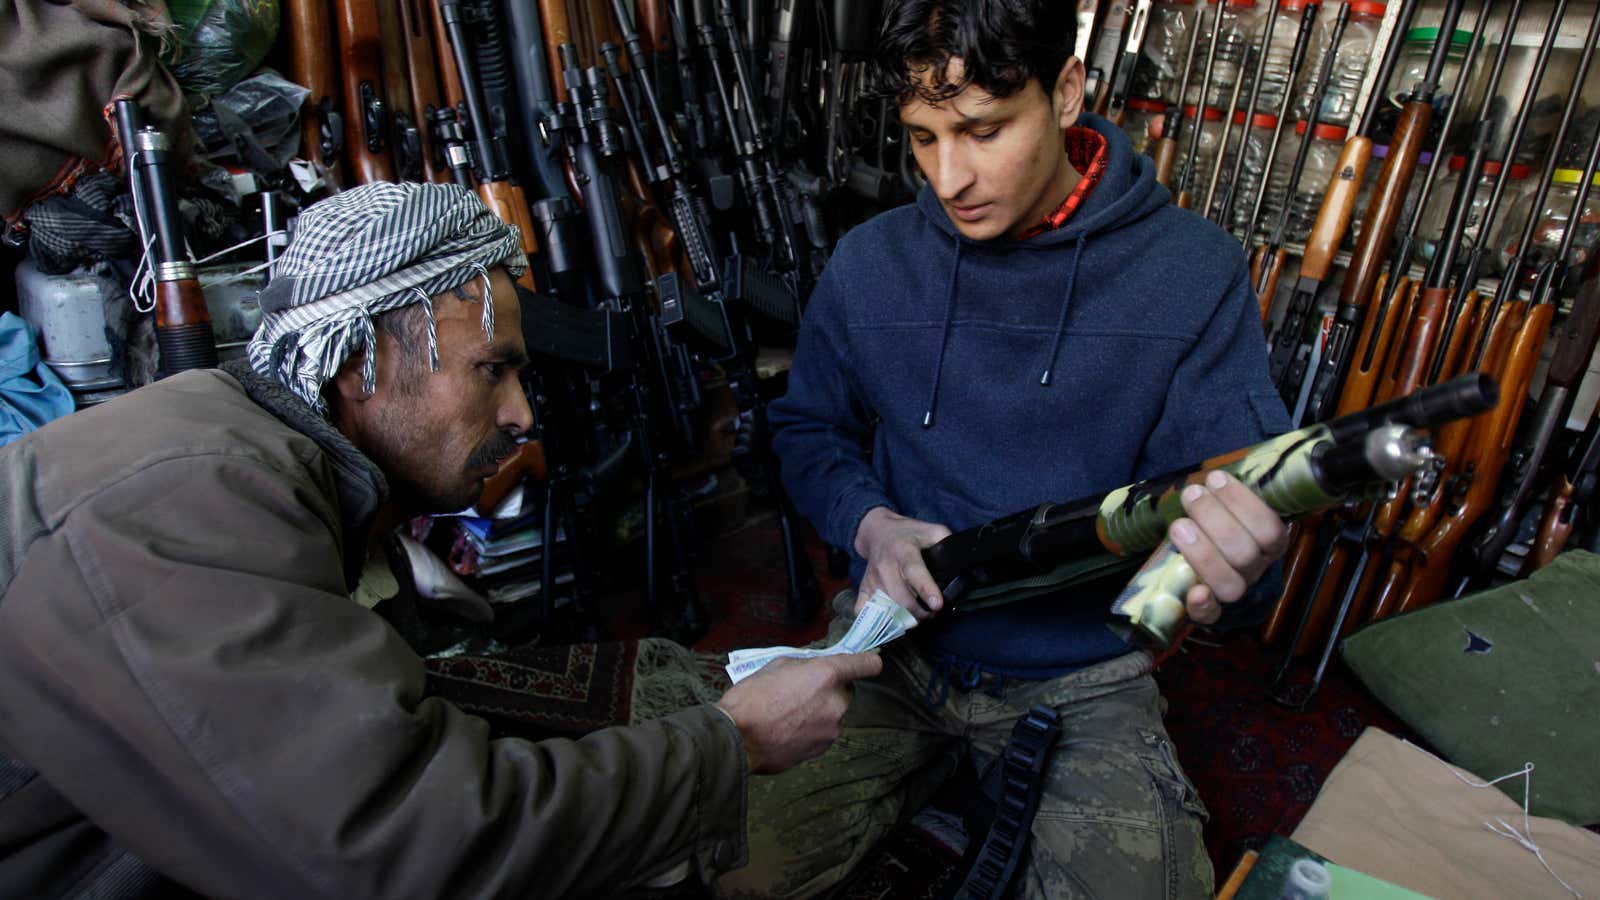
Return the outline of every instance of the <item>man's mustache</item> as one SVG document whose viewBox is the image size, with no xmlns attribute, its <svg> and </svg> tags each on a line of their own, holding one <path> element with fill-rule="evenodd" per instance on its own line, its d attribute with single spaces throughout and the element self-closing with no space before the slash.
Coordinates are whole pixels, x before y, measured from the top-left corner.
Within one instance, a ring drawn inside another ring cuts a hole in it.
<svg viewBox="0 0 1600 900">
<path fill-rule="evenodd" d="M 467 462 L 467 470 L 474 471 L 491 467 L 498 467 L 501 462 L 517 451 L 518 443 L 512 436 L 504 432 L 500 432 L 480 446 L 472 453 Z"/>
</svg>

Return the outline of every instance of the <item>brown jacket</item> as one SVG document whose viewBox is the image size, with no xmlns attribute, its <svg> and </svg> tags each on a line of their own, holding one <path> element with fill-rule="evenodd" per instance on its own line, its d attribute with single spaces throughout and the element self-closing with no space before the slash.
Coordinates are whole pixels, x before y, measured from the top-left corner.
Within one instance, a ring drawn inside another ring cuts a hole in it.
<svg viewBox="0 0 1600 900">
<path fill-rule="evenodd" d="M 385 483 L 372 463 L 289 393 L 243 369 L 186 373 L 59 421 L 0 451 L 0 511 L 6 523 L 0 566 L 0 896 L 73 896 L 92 883 L 126 885 L 140 863 L 198 892 L 221 897 L 551 897 L 603 895 L 691 858 L 702 867 L 725 868 L 744 861 L 746 763 L 737 730 L 717 709 L 703 705 L 642 726 L 602 730 L 577 741 L 490 740 L 486 723 L 436 699 L 423 699 L 423 665 L 381 618 L 347 599 Z"/>
</svg>

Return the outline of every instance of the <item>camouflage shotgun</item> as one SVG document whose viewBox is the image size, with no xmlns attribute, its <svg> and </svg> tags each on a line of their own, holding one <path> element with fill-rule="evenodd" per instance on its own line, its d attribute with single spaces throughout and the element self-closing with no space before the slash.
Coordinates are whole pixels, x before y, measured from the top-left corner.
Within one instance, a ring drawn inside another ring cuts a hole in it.
<svg viewBox="0 0 1600 900">
<path fill-rule="evenodd" d="M 1291 517 L 1364 497 L 1432 466 L 1434 457 L 1421 431 L 1492 408 L 1499 394 L 1493 378 L 1472 375 L 1326 423 L 1321 423 L 1106 493 L 1064 503 L 1048 503 L 952 535 L 924 551 L 924 561 L 952 605 L 976 588 L 1004 584 L 1050 572 L 1063 563 L 1096 556 L 1133 557 L 1163 545 L 1168 526 L 1184 514 L 1178 493 L 1217 468 L 1235 475 L 1282 516 Z M 1183 597 L 1196 578 L 1192 570 L 1169 544 L 1149 560 L 1111 607 L 1113 613 L 1127 618 L 1138 635 L 1159 645 L 1170 644 L 1185 617 Z"/>
</svg>

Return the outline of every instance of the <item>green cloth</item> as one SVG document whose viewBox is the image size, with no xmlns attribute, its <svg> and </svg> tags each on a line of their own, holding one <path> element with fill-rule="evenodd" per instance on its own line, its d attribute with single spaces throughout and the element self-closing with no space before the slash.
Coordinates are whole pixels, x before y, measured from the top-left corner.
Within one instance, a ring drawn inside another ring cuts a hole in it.
<svg viewBox="0 0 1600 900">
<path fill-rule="evenodd" d="M 1532 764 L 1530 804 L 1533 813 L 1584 825 L 1600 822 L 1600 651 L 1600 556 L 1572 549 L 1529 578 L 1454 601 L 1445 602 L 1369 625 L 1342 642 L 1341 655 L 1370 690 L 1451 762 L 1491 779 Z M 1522 798 L 1522 779 L 1512 779 L 1499 785 L 1520 805 Z"/>
</svg>

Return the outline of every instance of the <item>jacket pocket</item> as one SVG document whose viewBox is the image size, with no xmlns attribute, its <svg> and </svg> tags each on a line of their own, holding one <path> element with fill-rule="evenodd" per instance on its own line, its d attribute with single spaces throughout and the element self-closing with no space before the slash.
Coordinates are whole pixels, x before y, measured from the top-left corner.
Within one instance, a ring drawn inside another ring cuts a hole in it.
<svg viewBox="0 0 1600 900">
<path fill-rule="evenodd" d="M 1246 395 L 1257 424 L 1267 437 L 1280 435 L 1294 429 L 1288 413 L 1279 395 L 1273 391 L 1253 390 Z"/>
<path fill-rule="evenodd" d="M 1163 796 L 1171 800 L 1188 812 L 1205 820 L 1209 820 L 1209 814 L 1200 798 L 1197 790 L 1178 762 L 1170 740 L 1165 735 L 1142 729 L 1140 733 L 1146 750 L 1138 755 L 1154 779 Z"/>
</svg>

